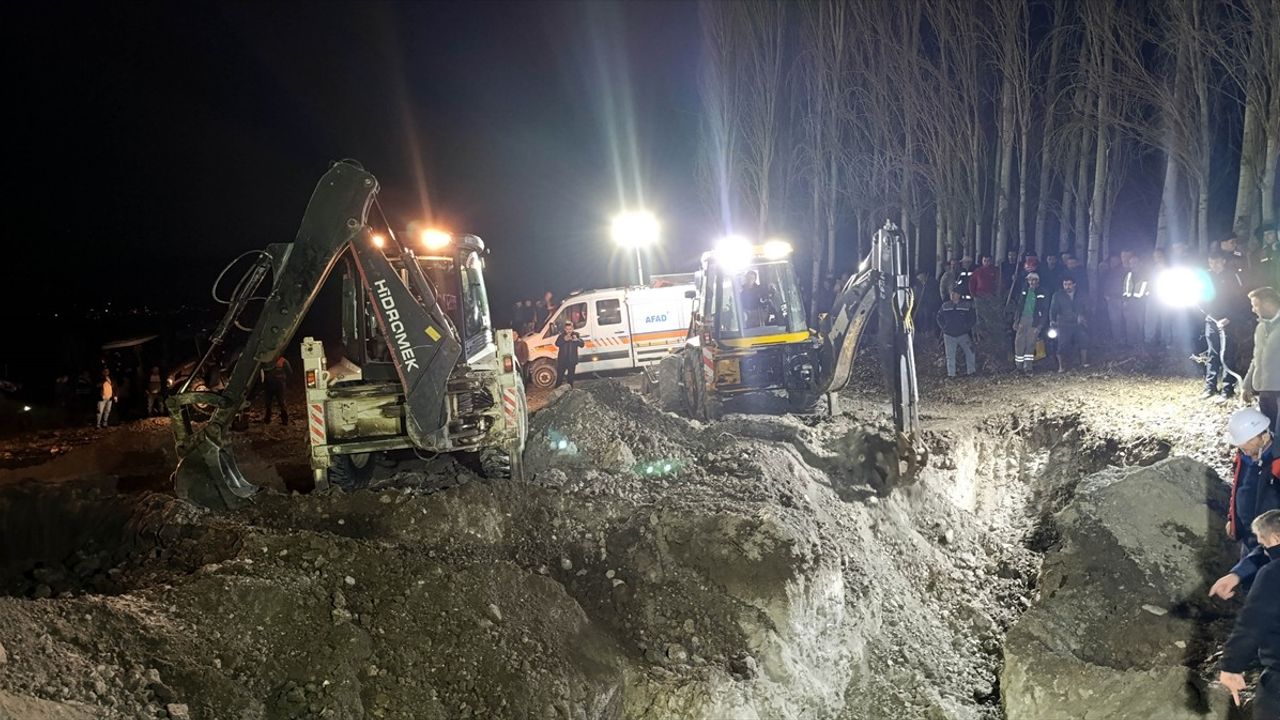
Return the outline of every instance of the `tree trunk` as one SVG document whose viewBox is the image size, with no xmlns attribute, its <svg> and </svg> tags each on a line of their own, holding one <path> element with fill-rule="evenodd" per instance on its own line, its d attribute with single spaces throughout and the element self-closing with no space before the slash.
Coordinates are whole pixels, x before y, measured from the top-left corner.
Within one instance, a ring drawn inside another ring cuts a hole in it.
<svg viewBox="0 0 1280 720">
<path fill-rule="evenodd" d="M 1243 245 L 1256 225 L 1256 214 L 1258 202 L 1260 152 L 1265 141 L 1262 135 L 1262 120 L 1259 116 L 1256 98 L 1246 98 L 1243 134 L 1237 187 L 1236 206 L 1233 224 L 1233 230 Z"/>
<path fill-rule="evenodd" d="M 1156 247 L 1160 249 L 1166 248 L 1171 244 L 1179 241 L 1179 233 L 1176 226 L 1179 218 L 1177 207 L 1178 197 L 1178 166 L 1172 154 L 1166 151 L 1166 158 L 1164 178 L 1161 200 L 1158 216 L 1156 240 Z"/>
<path fill-rule="evenodd" d="M 1046 246 L 1045 236 L 1048 206 L 1047 200 L 1050 190 L 1051 141 L 1056 123 L 1057 92 L 1058 84 L 1057 80 L 1063 37 L 1061 29 L 1066 9 L 1066 3 L 1060 0 L 1055 2 L 1053 24 L 1050 32 L 1052 40 L 1046 78 L 1045 96 L 1048 100 L 1041 125 L 1038 183 L 1036 187 L 1034 245 L 1038 253 L 1042 252 Z M 1067 197 L 1064 180 L 1063 205 L 1059 212 L 1067 212 L 1066 203 Z M 1065 228 L 1065 219 L 1060 225 Z M 1061 252 L 1061 238 L 1058 244 Z"/>
<path fill-rule="evenodd" d="M 1014 138 L 1014 113 L 1013 80 L 1007 67 L 1001 85 L 1000 112 L 998 130 L 999 172 L 996 193 L 996 211 L 994 220 L 996 224 L 996 237 L 993 252 L 996 257 L 1004 257 L 1009 242 L 1010 198 Z"/>
<path fill-rule="evenodd" d="M 1079 253 L 1081 262 L 1086 264 L 1089 260 L 1085 240 L 1088 234 L 1090 205 L 1088 198 L 1089 187 L 1088 178 L 1090 167 L 1090 153 L 1094 148 L 1088 124 L 1083 122 L 1078 143 L 1078 162 L 1074 196 L 1075 219 L 1073 224 L 1072 243 L 1073 250 Z"/>
</svg>

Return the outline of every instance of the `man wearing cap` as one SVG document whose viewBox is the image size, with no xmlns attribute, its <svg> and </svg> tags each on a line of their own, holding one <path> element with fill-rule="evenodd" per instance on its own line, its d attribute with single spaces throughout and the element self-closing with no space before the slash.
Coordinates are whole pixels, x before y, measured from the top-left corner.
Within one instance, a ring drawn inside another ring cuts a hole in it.
<svg viewBox="0 0 1280 720">
<path fill-rule="evenodd" d="M 1239 693 L 1247 687 L 1243 672 L 1260 665 L 1263 669 L 1252 703 L 1252 717 L 1259 720 L 1280 718 L 1280 634 L 1280 563 L 1269 562 L 1259 570 L 1231 634 L 1224 647 L 1220 663 L 1219 682 L 1231 692 L 1236 705 L 1241 705 Z M 1272 560 L 1280 558 L 1280 511 L 1270 510 L 1254 519 L 1251 527 L 1267 557 Z"/>
<path fill-rule="evenodd" d="M 1049 301 L 1047 295 L 1040 287 L 1040 277 L 1036 272 L 1026 274 L 1025 281 L 1026 286 L 1011 305 L 1012 325 L 1015 334 L 1014 341 L 1014 359 L 1017 367 L 1024 375 L 1030 375 L 1036 356 L 1036 343 L 1041 336 L 1048 317 Z"/>
<path fill-rule="evenodd" d="M 1244 408 L 1233 412 L 1228 421 L 1227 440 L 1237 448 L 1226 531 L 1229 537 L 1240 542 L 1242 559 L 1224 576 L 1213 584 L 1210 594 L 1224 598 L 1232 597 L 1238 584 L 1250 582 L 1268 558 L 1251 529 L 1252 521 L 1264 512 L 1280 508 L 1280 488 L 1275 477 L 1280 470 L 1280 461 L 1275 458 L 1270 420 L 1256 408 Z"/>
</svg>

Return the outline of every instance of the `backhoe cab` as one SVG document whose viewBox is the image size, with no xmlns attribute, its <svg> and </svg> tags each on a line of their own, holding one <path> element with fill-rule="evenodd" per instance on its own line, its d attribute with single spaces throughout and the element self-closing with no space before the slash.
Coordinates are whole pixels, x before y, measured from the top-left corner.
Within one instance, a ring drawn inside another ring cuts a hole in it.
<svg viewBox="0 0 1280 720">
<path fill-rule="evenodd" d="M 367 219 L 380 189 L 376 179 L 353 161 L 334 163 L 315 188 L 294 243 L 273 244 L 252 254 L 256 258 L 226 302 L 228 309 L 210 339 L 209 349 L 190 375 L 194 378 L 225 341 L 249 302 L 259 298 L 258 289 L 270 274 L 272 285 L 224 388 L 219 392 L 193 391 L 189 380 L 167 401 L 180 460 L 173 479 L 178 497 L 211 508 L 229 508 L 243 503 L 259 489 L 242 474 L 228 448 L 227 434 L 264 370 L 274 366 L 333 269 L 343 265 L 343 357 L 330 367 L 322 343 L 309 337 L 303 343 L 311 462 L 318 488 L 331 481 L 347 488 L 359 487 L 378 467 L 393 468 L 398 461 L 443 452 L 473 452 L 487 475 L 518 477 L 527 426 L 524 391 L 515 361 L 513 332 L 492 330 L 483 278 L 484 245 L 478 238 L 427 231 L 409 233 L 375 232 Z M 198 408 L 210 409 L 205 423 Z"/>
<path fill-rule="evenodd" d="M 842 288 L 832 308 L 826 310 L 816 331 L 808 327 L 791 260 L 791 245 L 777 240 L 756 244 L 735 236 L 723 239 L 714 250 L 703 255 L 694 299 L 694 314 L 684 347 L 663 361 L 658 378 L 658 391 L 663 405 L 681 407 L 695 417 L 714 420 L 726 403 L 735 402 L 740 410 L 768 410 L 768 398 L 784 394 L 792 410 L 808 409 L 826 398 L 833 409 L 837 393 L 848 385 L 860 340 L 876 307 L 881 310 L 880 319 L 893 360 L 886 369 L 891 379 L 895 425 L 908 444 L 918 433 L 917 395 L 911 317 L 912 296 L 907 268 L 905 239 L 891 222 L 873 236 L 870 251 L 856 275 Z"/>
<path fill-rule="evenodd" d="M 755 245 L 740 237 L 722 239 L 714 251 L 703 254 L 695 295 L 694 315 L 682 354 L 681 375 L 687 409 L 696 417 L 711 419 L 718 415 L 724 402 L 734 398 L 750 405 L 752 399 L 763 401 L 764 394 L 781 392 L 796 404 L 808 402 L 814 370 L 814 355 L 820 339 L 806 324 L 804 307 L 790 258 L 791 245 L 777 240 Z"/>
</svg>

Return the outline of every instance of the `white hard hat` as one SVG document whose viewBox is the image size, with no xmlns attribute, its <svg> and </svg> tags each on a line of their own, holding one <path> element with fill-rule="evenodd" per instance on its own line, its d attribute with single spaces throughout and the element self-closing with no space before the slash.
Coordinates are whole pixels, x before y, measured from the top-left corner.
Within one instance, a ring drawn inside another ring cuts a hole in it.
<svg viewBox="0 0 1280 720">
<path fill-rule="evenodd" d="M 1256 408 L 1244 408 L 1233 412 L 1228 421 L 1226 438 L 1231 445 L 1240 446 L 1268 429 L 1272 422 Z"/>
</svg>

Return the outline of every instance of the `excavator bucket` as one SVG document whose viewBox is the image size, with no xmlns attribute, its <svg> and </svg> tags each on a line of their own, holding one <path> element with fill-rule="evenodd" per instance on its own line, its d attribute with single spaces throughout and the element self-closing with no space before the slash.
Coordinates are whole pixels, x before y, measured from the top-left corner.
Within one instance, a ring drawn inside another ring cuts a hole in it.
<svg viewBox="0 0 1280 720">
<path fill-rule="evenodd" d="M 247 503 L 259 488 L 246 480 L 229 451 L 215 443 L 207 437 L 203 437 L 180 461 L 174 473 L 173 480 L 176 493 L 182 500 L 204 507 L 217 510 L 234 509 Z"/>
</svg>

